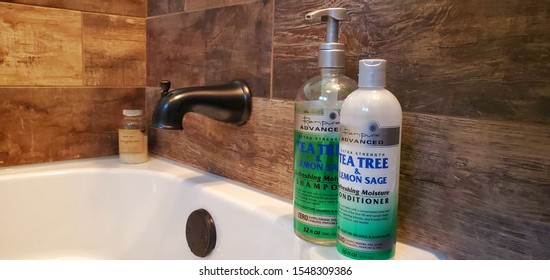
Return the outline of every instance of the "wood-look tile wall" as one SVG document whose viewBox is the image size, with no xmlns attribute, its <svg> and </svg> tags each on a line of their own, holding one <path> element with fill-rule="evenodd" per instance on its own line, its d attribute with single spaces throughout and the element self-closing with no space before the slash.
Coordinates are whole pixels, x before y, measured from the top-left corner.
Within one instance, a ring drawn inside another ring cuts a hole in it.
<svg viewBox="0 0 550 280">
<path fill-rule="evenodd" d="M 2 2 L 7 2 L 32 5 L 62 9 L 67 10 L 72 10 L 106 14 L 141 17 L 146 17 L 146 0 L 66 0 L 62 1 L 58 0 L 2 0 Z"/>
<path fill-rule="evenodd" d="M 341 40 L 347 44 L 347 73 L 355 78 L 357 59 L 369 57 L 383 57 L 389 60 L 388 86 L 398 97 L 404 110 L 399 223 L 399 239 L 403 242 L 438 250 L 452 258 L 513 259 L 550 258 L 550 94 L 550 2 L 537 0 L 486 1 L 386 0 L 360 1 L 218 0 L 200 1 L 188 0 L 60 1 L 38 0 L 0 0 L 0 166 L 116 154 L 116 126 L 122 108 L 144 106 L 144 85 L 148 85 L 146 106 L 150 112 L 158 97 L 158 81 L 169 78 L 175 87 L 219 83 L 238 78 L 246 80 L 253 90 L 253 112 L 250 121 L 242 127 L 233 127 L 191 113 L 184 119 L 184 132 L 151 130 L 151 152 L 242 182 L 288 199 L 292 199 L 293 98 L 301 83 L 316 73 L 317 47 L 324 37 L 324 25 L 303 21 L 305 12 L 334 5 L 349 8 L 351 21 L 342 25 Z M 145 37 L 145 14 L 149 15 Z"/>
<path fill-rule="evenodd" d="M 0 166 L 5 166 L 117 154 L 117 127 L 123 108 L 144 108 L 145 80 L 145 21 L 146 5 L 145 0 L 105 1 L 86 0 L 68 1 L 17 0 L 13 1 L 0 1 L 0 100 Z"/>
<path fill-rule="evenodd" d="M 177 87 L 224 82 L 237 78 L 249 80 L 254 97 L 252 118 L 243 127 L 236 127 L 213 121 L 190 113 L 183 122 L 185 130 L 181 132 L 152 130 L 151 149 L 154 153 L 239 181 L 286 198 L 292 199 L 293 98 L 300 85 L 309 77 L 316 75 L 317 45 L 325 39 L 323 24 L 306 22 L 302 19 L 307 12 L 336 5 L 350 9 L 350 22 L 343 24 L 340 40 L 347 45 L 347 73 L 356 78 L 357 59 L 379 57 L 388 59 L 388 88 L 396 94 L 404 109 L 398 238 L 403 242 L 435 249 L 451 258 L 488 259 L 550 259 L 550 106 L 550 2 L 537 0 L 486 1 L 422 0 L 403 1 L 391 0 L 360 1 L 356 0 L 322 1 L 306 0 L 222 1 L 163 0 L 150 2 L 147 24 L 147 107 L 151 110 L 159 95 L 158 81 L 170 78 Z"/>
<path fill-rule="evenodd" d="M 212 9 L 194 12 L 168 14 L 164 16 L 150 18 L 147 22 L 147 58 L 148 62 L 147 73 L 147 86 L 157 86 L 161 80 L 166 79 L 171 81 L 173 87 L 195 86 L 207 84 L 223 83 L 233 79 L 241 79 L 247 81 L 249 85 L 255 89 L 255 96 L 268 97 L 270 92 L 270 75 L 272 24 L 272 14 L 273 6 L 271 1 L 265 2 L 256 1 L 246 5 L 235 5 L 219 9 Z M 194 1 L 186 1 L 187 5 Z"/>
</svg>

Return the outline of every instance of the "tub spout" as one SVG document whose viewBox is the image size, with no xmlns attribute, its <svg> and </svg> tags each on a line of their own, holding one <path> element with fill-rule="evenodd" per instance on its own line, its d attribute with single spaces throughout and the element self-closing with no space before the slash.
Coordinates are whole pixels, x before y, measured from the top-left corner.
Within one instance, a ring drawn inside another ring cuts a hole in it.
<svg viewBox="0 0 550 280">
<path fill-rule="evenodd" d="M 196 87 L 181 88 L 170 91 L 170 81 L 162 81 L 161 86 L 162 90 L 161 97 L 156 106 L 153 115 L 152 126 L 156 128 L 174 130 L 183 130 L 182 120 L 185 114 L 189 112 L 194 112 L 222 122 L 238 125 L 244 124 L 249 118 L 251 110 L 251 95 L 249 87 L 243 81 L 235 80 L 227 84 Z"/>
</svg>

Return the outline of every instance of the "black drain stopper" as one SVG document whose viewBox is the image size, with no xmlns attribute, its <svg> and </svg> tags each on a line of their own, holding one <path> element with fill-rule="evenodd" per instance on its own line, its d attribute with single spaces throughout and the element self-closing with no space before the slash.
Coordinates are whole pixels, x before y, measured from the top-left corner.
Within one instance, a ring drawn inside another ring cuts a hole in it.
<svg viewBox="0 0 550 280">
<path fill-rule="evenodd" d="M 187 219 L 186 228 L 186 237 L 188 245 L 193 254 L 199 257 L 203 258 L 209 255 L 215 247 L 216 241 L 216 230 L 214 222 L 209 212 L 204 209 L 198 209 L 191 213 Z"/>
</svg>

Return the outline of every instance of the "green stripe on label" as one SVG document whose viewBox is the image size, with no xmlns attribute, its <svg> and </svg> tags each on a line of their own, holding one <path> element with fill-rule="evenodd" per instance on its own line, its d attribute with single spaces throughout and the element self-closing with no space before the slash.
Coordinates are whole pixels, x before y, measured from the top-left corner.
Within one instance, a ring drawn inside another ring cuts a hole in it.
<svg viewBox="0 0 550 280">
<path fill-rule="evenodd" d="M 392 249 L 388 250 L 372 252 L 368 252 L 351 249 L 341 245 L 340 243 L 337 243 L 337 251 L 344 256 L 348 258 L 359 260 L 384 260 L 393 258 L 395 254 L 395 245 Z"/>
</svg>

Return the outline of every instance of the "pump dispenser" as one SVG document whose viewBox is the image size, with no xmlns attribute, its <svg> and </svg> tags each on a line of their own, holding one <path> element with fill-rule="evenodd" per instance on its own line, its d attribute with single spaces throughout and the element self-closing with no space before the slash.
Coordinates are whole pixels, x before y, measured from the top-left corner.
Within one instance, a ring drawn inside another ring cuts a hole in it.
<svg viewBox="0 0 550 280">
<path fill-rule="evenodd" d="M 320 75 L 312 78 L 305 83 L 298 91 L 295 103 L 294 160 L 294 230 L 297 236 L 311 242 L 324 245 L 336 245 L 336 224 L 338 193 L 338 152 L 340 117 L 340 109 L 344 100 L 351 92 L 357 88 L 357 83 L 352 79 L 344 75 L 345 57 L 344 44 L 338 42 L 339 23 L 347 19 L 346 10 L 342 8 L 329 8 L 311 12 L 304 17 L 308 20 L 318 20 L 327 23 L 327 33 L 326 41 L 319 46 L 319 59 Z"/>
<path fill-rule="evenodd" d="M 338 43 L 339 27 L 339 22 L 347 20 L 346 10 L 343 8 L 330 8 L 319 10 L 309 13 L 304 17 L 308 20 L 319 20 L 327 23 L 326 36 L 326 42 L 321 44 L 319 50 L 319 67 L 324 68 L 324 67 L 335 68 L 344 68 L 345 64 L 345 55 L 344 44 Z"/>
</svg>

